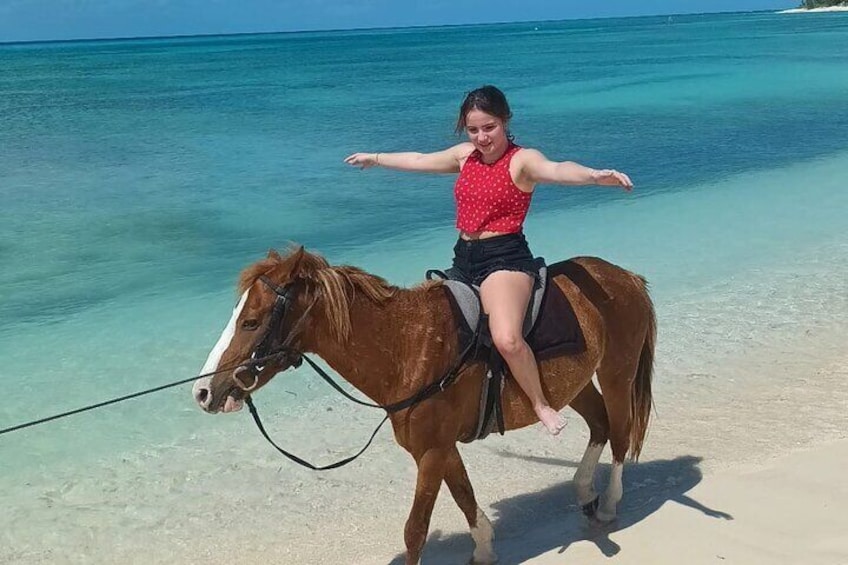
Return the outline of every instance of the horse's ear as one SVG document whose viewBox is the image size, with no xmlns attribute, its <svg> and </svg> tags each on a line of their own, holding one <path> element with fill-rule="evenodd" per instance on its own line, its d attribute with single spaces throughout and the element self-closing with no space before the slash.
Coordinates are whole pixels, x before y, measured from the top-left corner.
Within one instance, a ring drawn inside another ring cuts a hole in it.
<svg viewBox="0 0 848 565">
<path fill-rule="evenodd" d="M 292 278 L 300 275 L 301 268 L 305 254 L 305 250 L 303 246 L 298 246 L 290 255 L 292 263 L 292 266 L 289 272 Z"/>
<path fill-rule="evenodd" d="M 268 259 L 272 259 L 276 261 L 282 261 L 282 257 L 281 256 L 275 249 L 271 248 L 268 252 L 267 257 Z"/>
</svg>

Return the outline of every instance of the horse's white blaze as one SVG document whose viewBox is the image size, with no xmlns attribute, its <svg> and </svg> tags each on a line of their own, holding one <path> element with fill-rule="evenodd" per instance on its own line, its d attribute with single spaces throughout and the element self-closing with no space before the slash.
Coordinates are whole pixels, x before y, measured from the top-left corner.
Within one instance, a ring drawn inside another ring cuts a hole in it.
<svg viewBox="0 0 848 565">
<path fill-rule="evenodd" d="M 608 488 L 601 499 L 599 508 L 596 515 L 599 520 L 604 521 L 612 521 L 616 516 L 616 508 L 618 503 L 622 497 L 622 484 L 623 462 L 614 462 L 611 469 Z"/>
<path fill-rule="evenodd" d="M 217 370 L 222 356 L 224 352 L 229 346 L 234 336 L 237 320 L 247 300 L 249 289 L 242 294 L 239 302 L 234 309 L 232 316 L 212 350 L 209 354 L 200 372 L 202 374 L 210 373 Z M 211 380 L 211 376 L 198 379 L 194 384 L 193 389 L 194 398 L 198 398 L 197 392 L 200 388 L 207 387 Z"/>
<path fill-rule="evenodd" d="M 475 549 L 473 555 L 475 563 L 495 563 L 497 559 L 492 547 L 492 542 L 494 535 L 493 529 L 490 521 L 483 511 L 478 506 L 477 513 L 477 526 L 469 530 L 475 543 Z"/>
<path fill-rule="evenodd" d="M 581 507 L 591 502 L 597 497 L 594 488 L 594 478 L 597 465 L 604 448 L 604 444 L 595 444 L 589 443 L 585 451 L 579 466 L 574 475 L 573 480 L 575 484 L 577 502 Z"/>
</svg>

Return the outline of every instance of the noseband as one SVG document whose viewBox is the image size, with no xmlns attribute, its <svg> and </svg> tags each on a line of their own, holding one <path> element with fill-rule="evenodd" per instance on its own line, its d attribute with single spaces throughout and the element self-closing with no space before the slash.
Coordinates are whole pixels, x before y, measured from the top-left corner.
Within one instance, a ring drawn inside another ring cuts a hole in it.
<svg viewBox="0 0 848 565">
<path fill-rule="evenodd" d="M 289 346 L 295 332 L 291 331 L 284 341 L 275 347 L 275 341 L 279 340 L 282 333 L 283 326 L 289 306 L 293 299 L 293 283 L 291 282 L 281 287 L 275 284 L 264 275 L 258 278 L 276 294 L 275 302 L 265 331 L 253 348 L 250 358 L 233 372 L 233 378 L 241 389 L 247 392 L 254 390 L 258 385 L 259 374 L 265 369 L 268 361 L 274 361 L 283 362 L 287 359 L 291 366 L 298 367 L 302 362 L 302 356 Z M 309 312 L 308 308 L 302 319 Z"/>
</svg>

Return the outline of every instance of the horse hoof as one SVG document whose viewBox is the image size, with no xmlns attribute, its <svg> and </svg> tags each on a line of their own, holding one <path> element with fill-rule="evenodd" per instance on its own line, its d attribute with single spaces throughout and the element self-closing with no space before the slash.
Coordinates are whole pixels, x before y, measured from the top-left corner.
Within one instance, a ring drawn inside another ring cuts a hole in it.
<svg viewBox="0 0 848 565">
<path fill-rule="evenodd" d="M 495 565 L 498 561 L 497 557 L 494 553 L 490 555 L 485 557 L 486 558 L 478 559 L 473 557 L 468 561 L 468 565 Z"/>
<path fill-rule="evenodd" d="M 592 519 L 593 522 L 601 526 L 606 526 L 612 524 L 617 518 L 616 514 L 607 514 L 602 511 L 597 511 Z"/>
</svg>

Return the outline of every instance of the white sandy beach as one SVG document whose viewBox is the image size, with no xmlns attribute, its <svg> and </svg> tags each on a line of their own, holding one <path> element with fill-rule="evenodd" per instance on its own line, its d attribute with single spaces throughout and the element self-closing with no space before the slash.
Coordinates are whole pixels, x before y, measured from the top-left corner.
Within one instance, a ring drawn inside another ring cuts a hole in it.
<svg viewBox="0 0 848 565">
<path fill-rule="evenodd" d="M 811 13 L 834 12 L 843 12 L 848 11 L 848 6 L 835 6 L 825 7 L 810 9 L 800 8 L 784 10 L 777 13 L 783 14 L 794 13 Z"/>
<path fill-rule="evenodd" d="M 844 480 L 844 466 L 848 458 L 848 440 L 843 439 L 808 449 L 800 449 L 769 463 L 706 475 L 701 482 L 681 497 L 668 500 L 658 509 L 633 524 L 639 516 L 623 517 L 622 524 L 607 531 L 587 529 L 587 537 L 571 544 L 566 551 L 552 550 L 527 562 L 543 565 L 568 562 L 584 564 L 631 563 L 674 564 L 684 562 L 691 565 L 720 563 L 737 564 L 836 565 L 848 563 L 848 517 L 843 510 L 848 501 L 848 487 Z M 555 536 L 556 532 L 550 528 L 546 535 Z"/>
<path fill-rule="evenodd" d="M 843 384 L 848 376 L 848 360 L 844 360 L 769 391 L 762 389 L 730 398 L 718 394 L 716 402 L 736 412 L 736 418 L 710 418 L 695 422 L 675 414 L 676 425 L 669 422 L 668 409 L 650 437 L 652 447 L 642 463 L 628 467 L 625 476 L 625 493 L 618 522 L 606 528 L 589 526 L 574 506 L 562 509 L 563 500 L 574 503 L 569 481 L 534 491 L 524 483 L 525 494 L 494 504 L 497 531 L 500 541 L 496 544 L 502 563 L 657 564 L 662 565 L 723 563 L 736 564 L 803 564 L 838 565 L 848 563 L 848 518 L 843 510 L 848 503 L 848 487 L 844 480 L 844 466 L 848 458 L 848 395 Z M 430 554 L 428 563 L 459 563 L 459 552 L 447 551 L 440 555 Z M 699 427 L 705 441 L 684 435 Z M 528 523 L 520 524 L 519 512 Z"/>
</svg>

